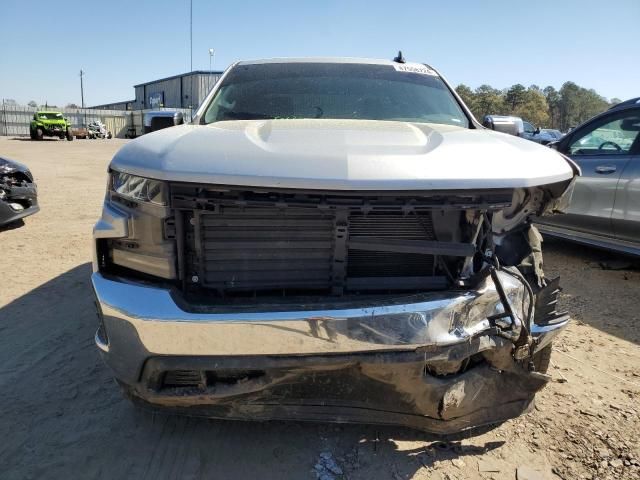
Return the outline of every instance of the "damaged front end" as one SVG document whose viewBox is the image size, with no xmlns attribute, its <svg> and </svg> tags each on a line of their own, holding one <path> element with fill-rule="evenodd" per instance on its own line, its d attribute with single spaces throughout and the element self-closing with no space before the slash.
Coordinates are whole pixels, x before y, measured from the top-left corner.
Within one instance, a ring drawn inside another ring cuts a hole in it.
<svg viewBox="0 0 640 480">
<path fill-rule="evenodd" d="M 37 189 L 31 173 L 24 165 L 0 157 L 0 226 L 6 225 L 33 214 L 39 211 L 37 199 Z"/>
<path fill-rule="evenodd" d="M 544 278 L 540 236 L 528 218 L 558 210 L 572 190 L 572 179 L 548 185 L 514 189 L 402 192 L 330 192 L 153 182 L 153 203 L 130 195 L 118 187 L 110 188 L 102 218 L 95 228 L 96 248 L 93 279 L 101 323 L 95 341 L 126 392 L 135 400 L 157 407 L 170 407 L 189 414 L 254 420 L 285 419 L 401 424 L 443 434 L 513 418 L 530 407 L 535 393 L 546 384 L 551 340 L 568 324 L 568 314 L 556 311 L 558 281 Z"/>
</svg>

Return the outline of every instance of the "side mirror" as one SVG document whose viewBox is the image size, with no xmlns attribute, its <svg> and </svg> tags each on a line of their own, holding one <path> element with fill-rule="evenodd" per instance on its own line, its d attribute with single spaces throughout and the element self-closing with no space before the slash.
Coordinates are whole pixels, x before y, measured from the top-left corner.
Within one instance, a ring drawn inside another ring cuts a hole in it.
<svg viewBox="0 0 640 480">
<path fill-rule="evenodd" d="M 558 147 L 559 141 L 552 141 L 547 144 L 548 147 L 554 149 L 554 150 L 558 150 Z"/>
<path fill-rule="evenodd" d="M 539 135 L 541 131 L 539 127 L 537 127 L 534 132 L 534 134 L 538 135 L 538 133 Z"/>
</svg>

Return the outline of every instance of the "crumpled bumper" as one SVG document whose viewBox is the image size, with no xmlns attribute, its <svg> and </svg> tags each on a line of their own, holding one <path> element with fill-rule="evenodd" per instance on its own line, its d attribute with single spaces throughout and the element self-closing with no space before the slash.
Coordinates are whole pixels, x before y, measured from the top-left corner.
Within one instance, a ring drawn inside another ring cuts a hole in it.
<svg viewBox="0 0 640 480">
<path fill-rule="evenodd" d="M 441 433 L 452 432 L 513 417 L 530 407 L 535 392 L 547 381 L 511 359 L 513 345 L 509 339 L 493 335 L 489 318 L 505 312 L 490 276 L 474 291 L 453 291 L 316 306 L 259 306 L 235 311 L 232 307 L 187 310 L 176 292 L 93 273 L 92 280 L 102 322 L 95 339 L 104 359 L 129 394 L 135 399 L 153 406 L 171 407 L 189 414 L 253 420 L 286 419 L 399 424 Z M 566 325 L 567 321 L 532 329 L 537 351 L 545 347 Z M 523 305 L 523 287 L 510 275 L 499 273 L 502 285 L 513 306 Z"/>
<path fill-rule="evenodd" d="M 0 226 L 8 224 L 30 215 L 37 213 L 39 210 L 37 199 L 37 188 L 35 184 L 30 184 L 26 186 L 16 187 L 12 187 L 9 194 L 0 198 Z"/>
</svg>

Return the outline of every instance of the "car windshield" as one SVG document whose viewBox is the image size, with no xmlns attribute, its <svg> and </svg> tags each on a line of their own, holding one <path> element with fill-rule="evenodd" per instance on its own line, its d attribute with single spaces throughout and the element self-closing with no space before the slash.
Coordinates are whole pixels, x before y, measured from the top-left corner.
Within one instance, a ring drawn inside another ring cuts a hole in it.
<svg viewBox="0 0 640 480">
<path fill-rule="evenodd" d="M 63 118 L 63 115 L 60 113 L 40 113 L 38 114 L 40 118 L 48 119 L 52 120 L 61 119 Z"/>
<path fill-rule="evenodd" d="M 381 65 L 367 64 L 313 63 L 267 63 L 243 65 L 233 68 L 224 79 L 204 115 L 204 123 L 234 120 L 275 119 L 347 119 L 401 121 L 425 123 L 437 123 L 468 127 L 469 121 L 443 80 L 430 68 L 415 64 Z"/>
</svg>

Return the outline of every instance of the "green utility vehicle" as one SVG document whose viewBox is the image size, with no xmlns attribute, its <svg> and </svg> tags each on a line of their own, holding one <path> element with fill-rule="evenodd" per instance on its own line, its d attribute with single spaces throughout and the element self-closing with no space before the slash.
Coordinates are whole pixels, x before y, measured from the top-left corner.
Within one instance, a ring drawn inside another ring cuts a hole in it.
<svg viewBox="0 0 640 480">
<path fill-rule="evenodd" d="M 34 140 L 41 140 L 44 136 L 59 137 L 61 140 L 65 138 L 70 141 L 74 140 L 71 127 L 71 123 L 65 118 L 61 112 L 51 111 L 39 111 L 34 114 L 33 119 L 30 123 L 30 137 Z"/>
</svg>

